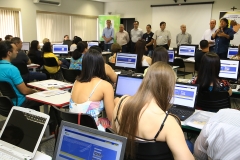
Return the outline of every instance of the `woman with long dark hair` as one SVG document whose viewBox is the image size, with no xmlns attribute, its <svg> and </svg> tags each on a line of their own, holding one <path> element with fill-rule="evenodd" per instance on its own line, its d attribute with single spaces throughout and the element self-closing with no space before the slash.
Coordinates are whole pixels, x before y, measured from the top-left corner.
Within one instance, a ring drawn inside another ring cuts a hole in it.
<svg viewBox="0 0 240 160">
<path fill-rule="evenodd" d="M 39 41 L 35 40 L 33 40 L 30 45 L 30 49 L 28 53 L 28 57 L 30 58 L 32 63 L 39 64 L 41 67 L 43 64 L 43 55 L 42 51 L 38 50 L 40 49 Z"/>
<path fill-rule="evenodd" d="M 138 40 L 135 45 L 135 52 L 138 56 L 137 57 L 137 68 L 140 68 L 146 66 L 150 66 L 152 62 L 151 63 L 152 59 L 149 57 L 144 55 L 146 52 L 145 48 L 146 44 L 147 43 L 143 40 Z"/>
</svg>

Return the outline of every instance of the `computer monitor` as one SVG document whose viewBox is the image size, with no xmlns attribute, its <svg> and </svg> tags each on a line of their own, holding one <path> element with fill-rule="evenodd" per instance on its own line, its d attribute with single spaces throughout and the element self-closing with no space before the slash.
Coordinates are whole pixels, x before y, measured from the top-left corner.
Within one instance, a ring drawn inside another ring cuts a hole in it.
<svg viewBox="0 0 240 160">
<path fill-rule="evenodd" d="M 189 84 L 177 83 L 175 86 L 174 95 L 172 101 L 173 104 L 175 105 L 184 106 L 190 108 L 194 108 L 195 104 L 195 101 L 198 90 L 198 85 Z"/>
<path fill-rule="evenodd" d="M 196 46 L 192 45 L 180 45 L 179 47 L 179 51 L 178 55 L 181 56 L 194 57 L 195 56 Z"/>
<path fill-rule="evenodd" d="M 168 50 L 169 60 L 169 62 L 173 63 L 174 61 L 174 53 L 175 55 L 174 50 Z"/>
<path fill-rule="evenodd" d="M 68 122 L 62 121 L 61 124 L 57 141 L 54 154 L 53 159 L 58 160 L 71 160 L 76 159 L 81 160 L 79 159 L 90 160 L 123 160 L 124 156 L 127 139 L 126 137 L 123 137 L 116 134 L 112 134 L 94 129 L 80 125 Z"/>
<path fill-rule="evenodd" d="M 30 42 L 22 42 L 22 46 L 21 50 L 29 51 L 30 47 Z"/>
<path fill-rule="evenodd" d="M 92 46 L 99 46 L 99 42 L 88 42 L 88 48 L 90 48 Z"/>
<path fill-rule="evenodd" d="M 117 82 L 116 81 L 115 96 L 116 96 L 120 97 L 124 95 L 128 95 L 133 96 L 137 91 L 142 82 L 143 77 L 135 77 L 123 75 L 118 75 Z"/>
<path fill-rule="evenodd" d="M 238 53 L 238 48 L 230 48 L 229 47 L 228 52 L 227 58 L 230 58 Z"/>
<path fill-rule="evenodd" d="M 238 80 L 238 75 L 239 65 L 239 61 L 235 60 L 220 60 L 221 64 L 221 68 L 220 70 L 219 77 L 224 78 L 222 79 L 233 80 Z"/>
<path fill-rule="evenodd" d="M 132 69 L 136 69 L 137 59 L 137 54 L 125 53 L 117 53 L 116 56 L 116 61 L 115 65 L 116 67 L 125 68 Z"/>
<path fill-rule="evenodd" d="M 58 44 L 54 44 L 53 47 L 53 53 L 56 54 L 68 54 L 68 45 Z"/>
</svg>

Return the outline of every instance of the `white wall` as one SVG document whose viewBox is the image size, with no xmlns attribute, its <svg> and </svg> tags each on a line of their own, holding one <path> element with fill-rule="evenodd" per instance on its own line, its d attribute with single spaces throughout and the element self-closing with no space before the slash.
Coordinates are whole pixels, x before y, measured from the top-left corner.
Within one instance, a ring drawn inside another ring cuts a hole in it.
<svg viewBox="0 0 240 160">
<path fill-rule="evenodd" d="M 170 4 L 174 4 L 173 0 L 168 1 L 166 0 L 146 0 L 142 1 L 137 1 L 117 2 L 109 2 L 105 3 L 105 14 L 108 14 L 108 12 L 112 12 L 112 14 L 120 14 L 121 18 L 135 18 L 140 22 L 139 27 L 145 30 L 146 25 L 152 23 L 152 8 L 149 6 L 152 5 Z M 212 18 L 218 20 L 219 18 L 219 11 L 229 11 L 234 6 L 239 9 L 240 0 L 227 0 L 229 1 L 223 0 L 215 0 L 212 11 Z M 201 2 L 208 2 L 213 0 L 187 0 L 188 3 Z M 153 32 L 157 29 L 159 29 L 159 26 L 152 26 L 153 30 Z M 163 20 L 160 19 L 156 19 L 159 23 Z M 184 3 L 184 1 L 182 0 L 178 0 L 179 2 Z M 180 26 L 182 24 L 175 24 Z M 177 35 L 173 35 L 171 36 L 175 36 Z M 180 28 L 179 31 L 180 33 Z"/>
<path fill-rule="evenodd" d="M 87 0 L 62 0 L 61 6 L 55 6 L 39 4 L 35 4 L 34 5 L 33 0 L 0 0 L 0 7 L 17 8 L 21 8 L 22 26 L 23 41 L 31 41 L 35 39 L 37 39 L 36 18 L 36 10 L 53 12 L 57 12 L 73 14 L 87 15 L 91 15 L 95 16 L 102 15 L 104 12 L 104 3 L 99 2 L 95 2 Z"/>
</svg>

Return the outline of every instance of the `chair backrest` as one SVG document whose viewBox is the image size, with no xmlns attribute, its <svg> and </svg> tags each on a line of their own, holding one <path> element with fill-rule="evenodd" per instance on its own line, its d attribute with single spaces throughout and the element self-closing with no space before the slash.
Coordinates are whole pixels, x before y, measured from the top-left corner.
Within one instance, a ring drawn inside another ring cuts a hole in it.
<svg viewBox="0 0 240 160">
<path fill-rule="evenodd" d="M 228 92 L 227 91 L 221 92 L 211 92 L 205 91 L 207 92 L 200 92 L 198 93 L 196 106 L 202 109 L 202 110 L 216 112 L 221 109 L 226 108 L 231 108 L 230 97 Z"/>
<path fill-rule="evenodd" d="M 148 66 L 142 66 L 144 67 L 138 68 L 136 69 L 136 73 L 144 73 L 144 71 L 147 67 L 148 69 Z"/>
<path fill-rule="evenodd" d="M 74 83 L 76 79 L 76 77 L 80 75 L 81 74 L 81 70 L 75 70 L 71 69 L 61 68 L 64 79 L 69 82 Z"/>
<path fill-rule="evenodd" d="M 58 67 L 59 66 L 55 58 L 53 57 L 49 57 L 45 58 L 44 56 L 43 61 L 45 66 L 52 67 Z"/>
<path fill-rule="evenodd" d="M 5 117 L 7 117 L 10 111 L 13 106 L 13 104 L 10 98 L 6 96 L 0 96 L 0 115 L 1 115 Z"/>
<path fill-rule="evenodd" d="M 17 67 L 20 72 L 21 75 L 25 75 L 29 74 L 29 71 L 26 64 L 22 63 L 12 63 L 13 65 Z"/>
<path fill-rule="evenodd" d="M 177 59 L 174 59 L 173 66 L 179 66 L 179 68 L 185 68 L 185 65 L 183 59 L 179 58 L 175 58 Z"/>
<path fill-rule="evenodd" d="M 16 105 L 18 105 L 18 99 L 16 94 L 10 83 L 4 81 L 0 81 L 0 91 L 4 97 L 5 96 L 6 96 L 10 98 L 11 99 L 15 98 L 16 100 Z"/>
</svg>

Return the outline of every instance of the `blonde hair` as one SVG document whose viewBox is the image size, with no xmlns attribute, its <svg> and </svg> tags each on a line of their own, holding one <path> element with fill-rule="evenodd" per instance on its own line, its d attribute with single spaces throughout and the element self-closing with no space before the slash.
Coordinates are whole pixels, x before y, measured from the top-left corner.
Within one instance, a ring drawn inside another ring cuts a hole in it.
<svg viewBox="0 0 240 160">
<path fill-rule="evenodd" d="M 48 38 L 44 38 L 43 40 L 43 44 L 47 42 L 51 42 L 50 41 Z"/>
</svg>

